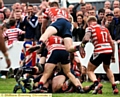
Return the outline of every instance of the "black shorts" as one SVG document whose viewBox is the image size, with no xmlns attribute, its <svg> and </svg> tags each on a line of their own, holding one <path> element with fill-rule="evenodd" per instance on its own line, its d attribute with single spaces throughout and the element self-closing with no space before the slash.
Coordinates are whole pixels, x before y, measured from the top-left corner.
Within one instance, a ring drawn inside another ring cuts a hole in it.
<svg viewBox="0 0 120 97">
<path fill-rule="evenodd" d="M 68 37 L 72 38 L 72 36 L 71 27 L 72 27 L 70 22 L 68 20 L 61 18 L 58 19 L 53 23 L 49 26 L 51 26 L 55 27 L 57 30 L 57 35 L 63 38 Z"/>
<path fill-rule="evenodd" d="M 109 54 L 95 54 L 97 55 L 93 54 L 92 57 L 91 55 L 90 62 L 96 66 L 99 66 L 103 61 L 103 64 L 108 65 L 110 65 L 110 61 L 111 59 L 112 53 L 107 53 Z"/>
<path fill-rule="evenodd" d="M 65 50 L 54 50 L 48 55 L 47 60 L 46 64 L 47 63 L 51 63 L 56 64 L 60 62 L 62 64 L 68 64 L 70 61 L 69 53 Z"/>
</svg>

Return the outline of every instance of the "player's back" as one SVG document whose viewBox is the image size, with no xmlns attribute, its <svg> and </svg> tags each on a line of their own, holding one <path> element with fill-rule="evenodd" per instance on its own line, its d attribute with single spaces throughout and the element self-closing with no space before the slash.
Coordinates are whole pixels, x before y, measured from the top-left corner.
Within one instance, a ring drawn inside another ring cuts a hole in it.
<svg viewBox="0 0 120 97">
<path fill-rule="evenodd" d="M 3 34 L 4 37 L 6 37 L 7 35 L 8 39 L 9 40 L 18 41 L 18 35 L 21 34 L 22 34 L 22 30 L 21 30 L 18 28 L 9 28 L 11 29 L 7 29 Z"/>
<path fill-rule="evenodd" d="M 63 44 L 63 39 L 61 37 L 52 35 L 53 36 L 49 37 L 47 43 L 46 43 L 48 51 L 49 51 L 57 49 L 65 49 L 65 46 Z"/>
<path fill-rule="evenodd" d="M 110 44 L 109 35 L 110 35 L 108 29 L 103 26 L 99 25 L 93 25 L 95 26 L 90 26 L 92 31 L 91 37 L 92 35 L 92 40 L 94 47 L 95 47 L 94 52 L 99 53 L 108 53 L 112 52 L 112 48 Z"/>
<path fill-rule="evenodd" d="M 50 18 L 52 22 L 56 21 L 59 17 L 60 18 L 68 19 L 68 15 L 67 11 L 63 10 L 59 8 L 53 7 L 49 8 L 48 7 L 44 13 L 44 18 Z"/>
</svg>

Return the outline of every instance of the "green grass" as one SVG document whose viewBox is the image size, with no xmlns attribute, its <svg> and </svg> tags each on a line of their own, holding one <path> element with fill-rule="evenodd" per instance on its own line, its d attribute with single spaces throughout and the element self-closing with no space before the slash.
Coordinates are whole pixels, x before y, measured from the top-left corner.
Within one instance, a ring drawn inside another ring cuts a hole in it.
<svg viewBox="0 0 120 97">
<path fill-rule="evenodd" d="M 118 95 L 114 95 L 112 92 L 111 84 L 108 82 L 106 83 L 102 83 L 103 85 L 103 90 L 102 88 L 103 94 L 101 95 L 102 94 L 93 95 L 91 92 L 87 94 L 72 93 L 56 93 L 51 96 L 54 97 L 120 97 L 120 92 Z M 14 85 L 16 84 L 15 79 L 0 79 L 0 93 L 12 93 Z M 83 83 L 83 86 L 89 85 L 92 83 L 88 82 L 84 82 L 86 83 Z M 120 89 L 120 84 L 116 86 L 118 87 L 119 91 Z"/>
</svg>

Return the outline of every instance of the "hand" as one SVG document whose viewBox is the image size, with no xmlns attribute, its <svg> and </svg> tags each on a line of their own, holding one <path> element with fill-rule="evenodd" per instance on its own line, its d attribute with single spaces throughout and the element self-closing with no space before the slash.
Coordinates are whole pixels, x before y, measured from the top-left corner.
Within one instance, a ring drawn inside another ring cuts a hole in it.
<svg viewBox="0 0 120 97">
<path fill-rule="evenodd" d="M 78 26 L 78 25 L 75 21 L 74 24 L 74 28 L 76 28 L 77 30 Z"/>
<path fill-rule="evenodd" d="M 86 54 L 84 48 L 82 47 L 80 47 L 80 54 L 82 58 L 85 58 Z"/>
<path fill-rule="evenodd" d="M 84 0 L 80 0 L 80 4 L 83 4 L 84 2 Z"/>
<path fill-rule="evenodd" d="M 111 57 L 112 63 L 115 63 L 115 57 L 113 56 Z"/>
<path fill-rule="evenodd" d="M 29 21 L 31 17 L 31 15 L 28 15 L 27 17 L 27 21 Z"/>
</svg>

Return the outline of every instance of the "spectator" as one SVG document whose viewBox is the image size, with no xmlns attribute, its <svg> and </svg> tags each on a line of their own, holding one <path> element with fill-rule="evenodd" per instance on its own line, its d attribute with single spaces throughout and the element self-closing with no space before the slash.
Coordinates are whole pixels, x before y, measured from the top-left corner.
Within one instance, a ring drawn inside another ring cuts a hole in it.
<svg viewBox="0 0 120 97">
<path fill-rule="evenodd" d="M 88 11 L 92 9 L 92 4 L 88 3 L 87 2 L 85 8 L 87 13 L 88 12 L 90 12 Z"/>
<path fill-rule="evenodd" d="M 111 9 L 111 2 L 107 0 L 106 0 L 104 4 L 104 9 Z"/>
<path fill-rule="evenodd" d="M 38 11 L 38 6 L 33 6 L 33 13 L 36 15 L 39 10 Z"/>
<path fill-rule="evenodd" d="M 113 14 L 111 10 L 109 9 L 105 9 L 105 13 L 104 17 L 101 22 L 103 26 L 109 27 L 108 26 L 111 22 L 113 18 L 114 15 Z"/>
<path fill-rule="evenodd" d="M 114 17 L 113 13 L 108 13 L 106 16 L 105 26 L 108 27 L 112 21 L 113 19 L 113 15 Z"/>
<path fill-rule="evenodd" d="M 4 7 L 4 3 L 3 0 L 0 0 L 0 11 L 5 11 L 3 10 L 7 7 Z"/>
<path fill-rule="evenodd" d="M 79 11 L 77 11 L 76 16 L 76 18 L 79 14 L 84 15 L 82 11 L 80 9 Z"/>
<path fill-rule="evenodd" d="M 94 8 L 90 9 L 88 12 L 88 16 L 96 16 L 96 12 L 95 12 Z"/>
<path fill-rule="evenodd" d="M 103 9 L 99 9 L 98 12 L 97 23 L 100 24 L 101 24 L 102 19 L 103 19 L 105 14 L 105 10 L 102 8 Z"/>
<path fill-rule="evenodd" d="M 110 13 L 112 13 L 112 10 L 108 9 L 105 9 L 105 16 Z"/>
<path fill-rule="evenodd" d="M 21 3 L 22 15 L 25 16 L 26 14 L 26 4 L 25 3 Z"/>
<path fill-rule="evenodd" d="M 68 8 L 69 13 L 73 16 L 73 11 L 74 5 L 69 5 Z"/>
<path fill-rule="evenodd" d="M 114 17 L 112 21 L 108 27 L 109 30 L 113 40 L 117 42 L 118 43 L 118 47 L 119 61 L 119 67 L 120 65 L 120 45 L 119 47 L 120 43 L 120 9 L 118 8 L 114 8 L 113 12 L 114 10 Z"/>
<path fill-rule="evenodd" d="M 79 14 L 77 17 L 77 23 L 76 21 L 75 26 L 73 30 L 73 35 L 75 38 L 74 42 L 75 41 L 82 41 L 83 36 L 84 38 L 85 30 L 85 23 L 83 19 L 83 15 Z"/>
<path fill-rule="evenodd" d="M 80 9 L 83 13 L 83 15 L 86 11 L 86 4 L 84 3 L 83 5 L 82 3 Z"/>
<path fill-rule="evenodd" d="M 14 16 L 16 20 L 16 28 L 18 28 L 24 31 L 25 31 L 24 25 L 22 21 L 23 21 L 23 17 L 24 17 L 22 14 L 22 10 L 20 9 L 15 9 L 14 14 Z M 22 35 L 19 35 L 18 39 L 19 41 L 23 41 L 24 39 L 24 34 L 20 34 Z"/>
<path fill-rule="evenodd" d="M 9 8 L 5 8 L 7 9 L 3 9 L 5 10 L 3 11 L 5 15 L 5 19 L 8 19 L 10 15 L 11 12 Z"/>
<path fill-rule="evenodd" d="M 24 24 L 26 33 L 25 34 L 25 39 L 23 40 L 28 41 L 33 40 L 35 35 L 35 30 L 38 24 L 38 18 L 34 15 L 33 10 L 33 6 L 31 5 L 30 4 L 27 8 L 27 10 L 28 16 L 25 16 L 23 23 Z"/>
<path fill-rule="evenodd" d="M 119 0 L 114 0 L 113 5 L 113 9 L 116 8 L 120 8 L 120 4 Z"/>
<path fill-rule="evenodd" d="M 69 5 L 68 10 L 72 16 L 74 20 L 74 22 L 76 22 L 76 18 L 77 8 L 78 8 L 80 4 L 84 4 L 83 0 L 79 0 L 81 1 L 74 6 L 75 5 Z"/>
<path fill-rule="evenodd" d="M 35 35 L 34 40 L 39 41 L 39 39 L 41 35 L 41 28 L 43 16 L 41 15 L 39 15 L 38 18 L 38 24 L 35 30 Z"/>
<path fill-rule="evenodd" d="M 112 21 L 108 27 L 109 30 L 113 40 L 118 41 L 119 44 L 119 41 L 117 40 L 120 40 L 120 19 L 119 21 L 120 15 L 120 9 L 119 8 L 115 8 L 113 11 L 114 11 L 114 17 Z"/>
<path fill-rule="evenodd" d="M 69 22 L 71 23 L 72 27 L 72 32 L 74 28 L 74 21 L 72 15 L 69 15 Z"/>
</svg>

